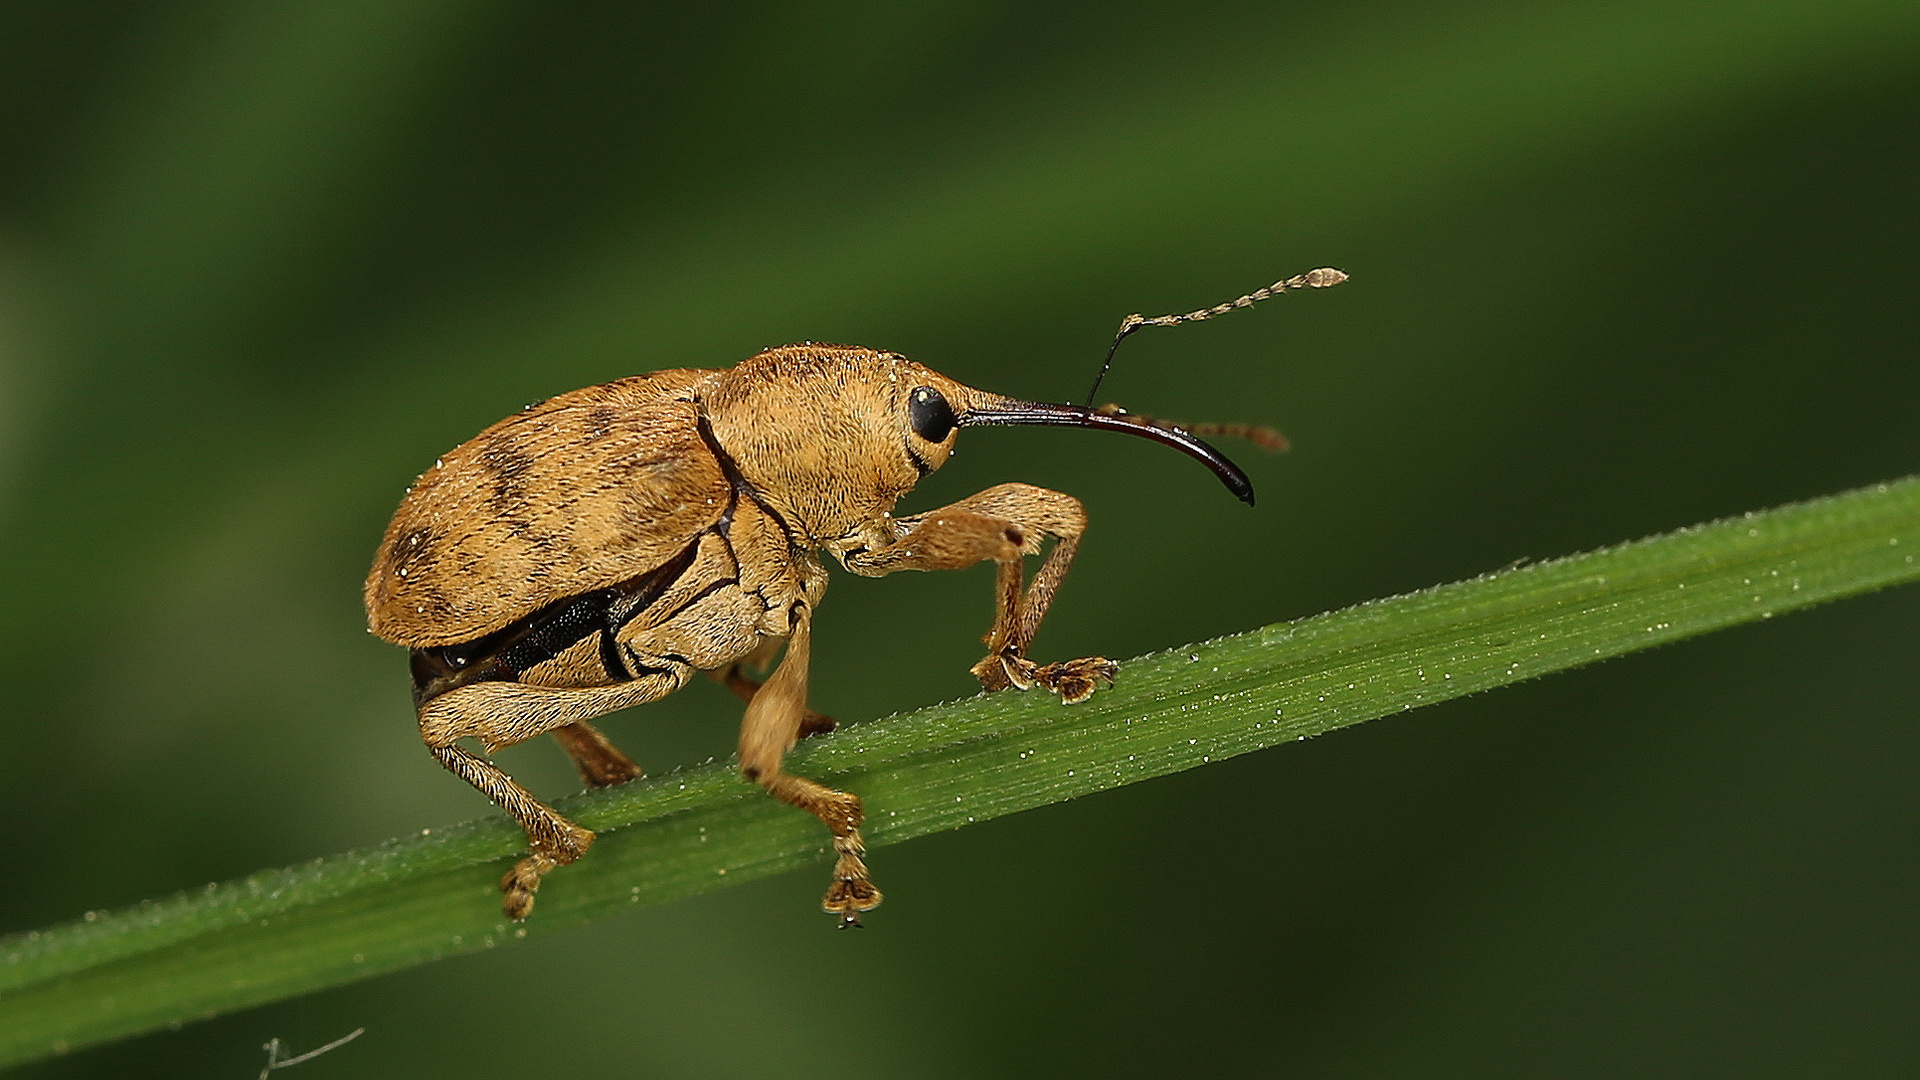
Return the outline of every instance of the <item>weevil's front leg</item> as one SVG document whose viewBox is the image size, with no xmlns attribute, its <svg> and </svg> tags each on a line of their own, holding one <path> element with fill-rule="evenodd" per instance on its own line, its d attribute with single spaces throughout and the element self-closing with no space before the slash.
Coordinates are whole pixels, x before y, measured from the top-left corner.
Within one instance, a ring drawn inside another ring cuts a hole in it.
<svg viewBox="0 0 1920 1080">
<path fill-rule="evenodd" d="M 457 745 L 462 738 L 477 738 L 490 753 L 549 731 L 584 730 L 611 751 L 611 745 L 585 724 L 586 720 L 622 708 L 655 700 L 686 684 L 691 669 L 663 662 L 656 673 L 607 687 L 561 690 L 508 682 L 480 682 L 464 686 L 423 703 L 419 712 L 423 741 L 440 762 L 509 813 L 526 831 L 531 852 L 502 878 L 503 910 L 509 919 L 520 920 L 530 914 L 542 878 L 550 870 L 578 859 L 593 842 L 594 834 L 566 819 L 526 790 L 492 762 Z"/>
<path fill-rule="evenodd" d="M 1080 502 L 1072 496 L 1026 484 L 1003 484 L 932 512 L 890 522 L 895 537 L 849 551 L 840 557 L 850 571 L 875 577 L 900 570 L 952 570 L 990 559 L 998 563 L 996 618 L 985 639 L 990 654 L 971 670 L 987 690 L 1041 686 L 1059 695 L 1064 703 L 1081 702 L 1116 675 L 1117 665 L 1101 656 L 1043 665 L 1034 664 L 1025 655 L 1074 557 L 1087 520 Z M 1022 556 L 1038 554 L 1045 538 L 1051 536 L 1055 542 L 1023 594 Z"/>
<path fill-rule="evenodd" d="M 800 736 L 806 709 L 810 639 L 810 609 L 803 601 L 795 604 L 791 631 L 781 665 L 752 696 L 743 721 L 740 748 L 742 773 L 776 798 L 818 817 L 832 832 L 836 858 L 832 883 L 823 900 L 823 909 L 840 917 L 842 928 L 861 926 L 859 913 L 877 907 L 883 896 L 870 880 L 863 858 L 864 844 L 859 829 L 864 816 L 860 799 L 851 793 L 834 790 L 809 779 L 781 771 L 782 758 Z"/>
</svg>

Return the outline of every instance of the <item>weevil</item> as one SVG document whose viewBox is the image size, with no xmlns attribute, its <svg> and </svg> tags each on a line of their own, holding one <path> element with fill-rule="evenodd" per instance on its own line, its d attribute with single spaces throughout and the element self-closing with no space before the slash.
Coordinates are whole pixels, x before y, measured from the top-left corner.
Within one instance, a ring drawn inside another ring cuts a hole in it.
<svg viewBox="0 0 1920 1080">
<path fill-rule="evenodd" d="M 827 585 L 821 550 L 861 577 L 997 563 L 997 604 L 984 658 L 970 669 L 986 691 L 1041 688 L 1072 705 L 1114 680 L 1118 665 L 1101 656 L 1038 664 L 1026 652 L 1077 552 L 1087 518 L 1075 497 L 1023 483 L 1003 483 L 940 509 L 894 518 L 895 503 L 951 456 L 960 428 L 1002 425 L 1051 425 L 1124 432 L 1177 448 L 1205 463 L 1236 497 L 1254 502 L 1247 475 L 1190 429 L 1104 406 L 1043 404 L 973 389 L 893 352 L 811 343 L 768 349 L 728 369 L 669 369 L 564 393 L 500 421 L 445 455 L 409 489 L 388 527 L 364 589 L 371 632 L 410 649 L 414 700 L 424 744 L 445 767 L 489 797 L 525 828 L 530 850 L 501 880 L 506 917 L 526 919 L 545 874 L 584 855 L 595 836 L 548 807 L 489 759 L 495 751 L 551 732 L 591 787 L 636 779 L 642 770 L 589 723 L 603 714 L 662 698 L 707 671 L 746 701 L 739 746 L 740 771 L 777 799 L 817 816 L 831 832 L 836 859 L 823 907 L 848 927 L 882 900 L 864 861 L 861 799 L 781 769 L 784 755 L 802 737 L 832 730 L 833 721 L 807 709 L 811 621 Z M 1106 359 L 1134 329 L 1205 319 L 1291 289 L 1337 285 L 1346 275 L 1323 268 L 1200 312 L 1124 320 Z M 1216 425 L 1218 433 L 1272 437 L 1269 430 Z M 1022 561 L 1047 551 L 1029 582 Z M 750 675 L 779 655 L 764 683 Z M 476 739 L 486 757 L 459 745 Z"/>
</svg>

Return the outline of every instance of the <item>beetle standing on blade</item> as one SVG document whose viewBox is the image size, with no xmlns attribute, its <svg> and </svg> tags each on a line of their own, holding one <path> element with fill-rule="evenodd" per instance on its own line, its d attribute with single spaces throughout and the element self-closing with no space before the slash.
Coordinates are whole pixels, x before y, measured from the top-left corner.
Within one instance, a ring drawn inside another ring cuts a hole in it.
<svg viewBox="0 0 1920 1080">
<path fill-rule="evenodd" d="M 475 738 L 488 753 L 552 732 L 593 787 L 636 779 L 642 771 L 588 722 L 599 715 L 664 697 L 706 670 L 747 700 L 739 750 L 742 773 L 778 799 L 818 816 L 832 832 L 837 859 L 823 906 L 849 927 L 882 899 L 863 862 L 861 800 L 781 769 L 783 756 L 800 737 L 833 729 L 806 706 L 810 622 L 827 584 L 820 550 L 862 577 L 998 563 L 998 603 L 985 658 L 971 669 L 987 690 L 1044 688 L 1068 704 L 1084 700 L 1116 675 L 1116 664 L 1100 656 L 1039 665 L 1025 654 L 1076 552 L 1086 516 L 1074 497 L 1025 484 L 1002 484 L 940 509 L 895 519 L 894 504 L 949 456 L 962 426 L 1049 425 L 1124 431 L 1180 449 L 1205 463 L 1241 500 L 1254 501 L 1246 475 L 1191 431 L 1115 408 L 1031 403 L 970 388 L 894 353 L 808 343 L 767 350 L 727 370 L 671 369 L 566 393 L 506 418 L 446 455 L 408 491 L 387 531 L 364 590 L 371 631 L 411 650 L 414 696 L 424 742 L 440 762 L 502 807 L 527 831 L 531 850 L 501 881 L 507 917 L 525 919 L 545 873 L 581 857 L 595 835 L 561 816 L 460 740 Z M 1199 313 L 1124 321 L 1114 346 L 1136 328 L 1204 319 L 1290 289 L 1337 285 L 1346 275 L 1323 268 Z M 1029 583 L 1021 559 L 1040 553 L 1047 537 L 1054 543 Z M 746 670 L 771 658 L 785 652 L 764 684 Z"/>
</svg>

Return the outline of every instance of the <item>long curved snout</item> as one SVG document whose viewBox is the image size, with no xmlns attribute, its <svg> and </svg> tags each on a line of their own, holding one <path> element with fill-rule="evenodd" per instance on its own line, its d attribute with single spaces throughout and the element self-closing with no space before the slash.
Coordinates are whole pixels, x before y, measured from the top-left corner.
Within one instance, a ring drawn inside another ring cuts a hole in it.
<svg viewBox="0 0 1920 1080">
<path fill-rule="evenodd" d="M 957 418 L 960 426 L 1002 426 L 1031 425 L 1072 427 L 1116 431 L 1141 437 L 1178 449 L 1206 465 L 1235 496 L 1250 506 L 1256 501 L 1250 479 L 1235 463 L 1205 441 L 1181 428 L 1124 413 L 1097 410 L 1083 406 L 1029 402 L 996 397 L 962 411 Z"/>
</svg>

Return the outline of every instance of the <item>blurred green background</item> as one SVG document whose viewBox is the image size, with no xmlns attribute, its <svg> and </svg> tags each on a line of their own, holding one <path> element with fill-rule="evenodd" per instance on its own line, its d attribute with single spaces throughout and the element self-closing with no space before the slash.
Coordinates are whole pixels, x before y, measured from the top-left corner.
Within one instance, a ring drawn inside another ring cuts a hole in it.
<svg viewBox="0 0 1920 1080">
<path fill-rule="evenodd" d="M 1251 512 L 1178 454 L 1085 432 L 978 430 L 906 510 L 1017 478 L 1081 495 L 1095 524 L 1036 654 L 1124 656 L 1919 470 L 1920 4 L 1869 0 L 1573 2 L 644 4 L 506 0 L 11 2 L 0 8 L 0 461 L 4 794 L 13 853 L 0 930 L 24 929 L 478 815 L 488 807 L 419 748 L 401 652 L 364 634 L 358 584 L 401 489 L 440 452 L 531 399 L 660 366 L 726 366 L 766 345 L 811 338 L 897 349 L 972 385 L 1034 398 L 1077 398 L 1121 315 L 1189 309 L 1328 263 L 1352 283 L 1130 342 L 1102 397 L 1163 416 L 1276 422 L 1297 446 L 1284 458 L 1232 446 L 1261 490 Z M 1882 1077 L 1920 1072 L 1918 591 L 1889 592 L 875 853 L 889 901 L 861 935 L 831 932 L 812 871 L 26 1068 L 29 1077 L 254 1076 L 272 1035 L 304 1050 L 364 1025 L 361 1040 L 300 1068 L 302 1077 L 1657 1076 Z M 992 573 L 838 579 L 816 625 L 814 705 L 851 721 L 970 693 Z M 707 683 L 606 725 L 654 771 L 731 751 L 738 706 Z M 550 796 L 576 786 L 559 750 L 544 742 L 505 752 L 507 767 Z"/>
</svg>

